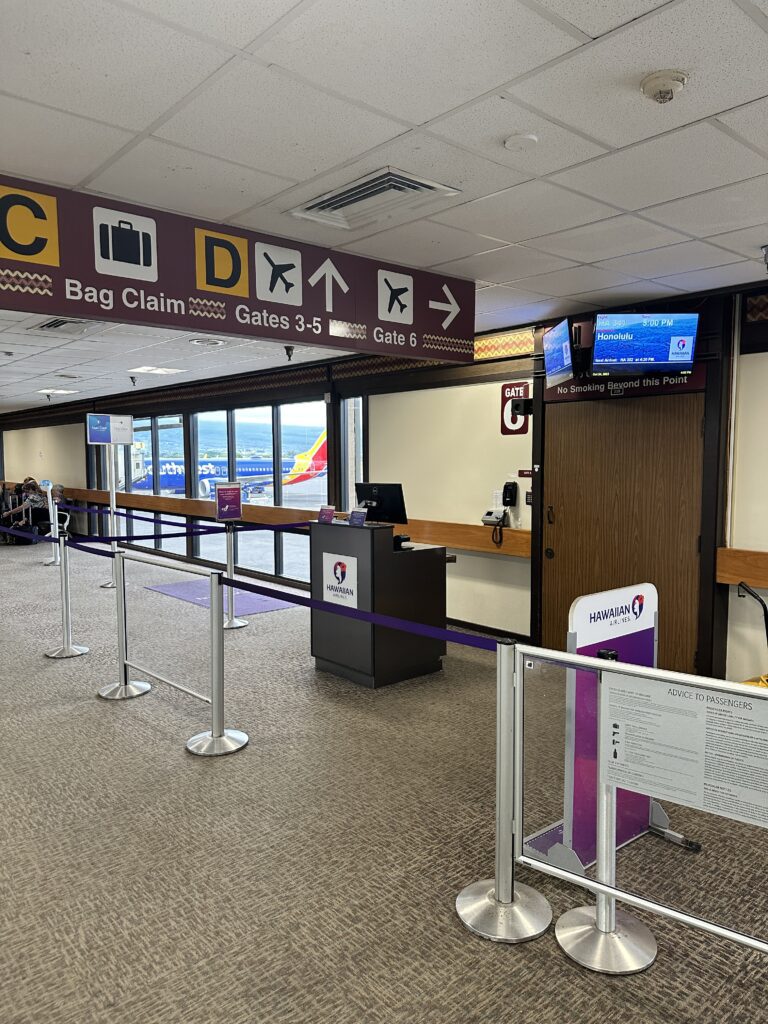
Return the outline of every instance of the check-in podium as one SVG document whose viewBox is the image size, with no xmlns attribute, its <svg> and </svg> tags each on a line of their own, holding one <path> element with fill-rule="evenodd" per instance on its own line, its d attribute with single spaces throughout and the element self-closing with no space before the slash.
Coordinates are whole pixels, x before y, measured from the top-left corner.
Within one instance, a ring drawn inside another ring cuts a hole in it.
<svg viewBox="0 0 768 1024">
<path fill-rule="evenodd" d="M 392 526 L 373 524 L 357 527 L 336 523 L 310 523 L 311 571 L 311 597 L 320 600 L 335 599 L 341 609 L 352 607 L 444 628 L 446 623 L 446 548 L 419 544 L 404 550 L 394 551 Z M 441 670 L 445 642 L 371 624 L 328 612 L 313 610 L 311 616 L 311 652 L 318 668 L 373 688 Z"/>
</svg>

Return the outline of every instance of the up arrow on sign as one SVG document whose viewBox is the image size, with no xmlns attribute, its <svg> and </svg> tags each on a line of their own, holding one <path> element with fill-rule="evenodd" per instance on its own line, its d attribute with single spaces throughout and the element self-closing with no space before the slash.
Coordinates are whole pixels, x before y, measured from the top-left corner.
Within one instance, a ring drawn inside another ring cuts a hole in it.
<svg viewBox="0 0 768 1024">
<path fill-rule="evenodd" d="M 348 292 L 349 286 L 343 278 L 338 270 L 328 257 L 308 280 L 309 286 L 314 286 L 324 278 L 325 280 L 325 308 L 328 313 L 333 312 L 333 286 L 334 280 L 344 293 Z"/>
<path fill-rule="evenodd" d="M 430 300 L 429 305 L 430 308 L 445 310 L 448 314 L 442 323 L 443 330 L 447 329 L 460 310 L 460 307 L 448 286 L 444 284 L 442 289 L 448 301 L 444 302 L 434 300 Z"/>
</svg>

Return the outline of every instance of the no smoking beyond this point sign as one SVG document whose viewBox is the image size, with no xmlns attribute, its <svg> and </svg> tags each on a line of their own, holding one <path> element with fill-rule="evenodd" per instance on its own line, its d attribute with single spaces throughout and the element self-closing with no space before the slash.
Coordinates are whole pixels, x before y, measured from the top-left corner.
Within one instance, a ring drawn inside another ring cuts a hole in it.
<svg viewBox="0 0 768 1024">
<path fill-rule="evenodd" d="M 529 397 L 529 383 L 514 382 L 502 385 L 501 396 L 501 435 L 523 435 L 528 433 L 529 428 L 528 417 L 524 412 L 523 402 Z"/>
</svg>

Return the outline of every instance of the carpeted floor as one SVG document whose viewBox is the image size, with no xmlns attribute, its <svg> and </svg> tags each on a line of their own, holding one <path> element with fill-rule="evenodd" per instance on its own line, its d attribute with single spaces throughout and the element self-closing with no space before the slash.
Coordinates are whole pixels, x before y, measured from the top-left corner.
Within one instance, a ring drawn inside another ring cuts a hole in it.
<svg viewBox="0 0 768 1024">
<path fill-rule="evenodd" d="M 145 697 L 119 704 L 96 700 L 97 687 L 115 679 L 114 592 L 97 588 L 110 569 L 106 560 L 74 552 L 72 585 L 75 640 L 91 647 L 87 657 L 53 663 L 42 656 L 59 642 L 58 571 L 44 566 L 42 549 L 1 547 L 0 669 L 2 838 L 0 854 L 0 1024 L 467 1024 L 473 1022 L 616 1024 L 768 1021 L 768 958 L 655 917 L 646 917 L 659 943 L 659 960 L 645 975 L 611 980 L 579 969 L 563 956 L 551 935 L 518 947 L 497 946 L 468 934 L 453 913 L 457 891 L 493 871 L 495 669 L 492 656 L 453 646 L 442 674 L 372 692 L 312 670 L 307 613 L 302 608 L 253 617 L 248 628 L 226 635 L 227 724 L 248 731 L 252 743 L 241 753 L 218 759 L 193 758 L 183 749 L 187 737 L 208 726 L 208 707 L 159 684 Z M 705 843 L 698 856 L 646 837 L 620 853 L 619 883 L 730 925 L 768 935 L 766 833 L 675 808 L 674 824 Z M 132 658 L 195 688 L 207 685 L 207 612 L 143 589 L 185 577 L 133 563 L 127 573 Z M 558 816 L 562 795 L 562 679 L 540 671 L 528 679 L 526 806 L 528 832 Z M 519 877 L 548 895 L 556 914 L 590 901 L 583 891 L 528 871 Z"/>
</svg>

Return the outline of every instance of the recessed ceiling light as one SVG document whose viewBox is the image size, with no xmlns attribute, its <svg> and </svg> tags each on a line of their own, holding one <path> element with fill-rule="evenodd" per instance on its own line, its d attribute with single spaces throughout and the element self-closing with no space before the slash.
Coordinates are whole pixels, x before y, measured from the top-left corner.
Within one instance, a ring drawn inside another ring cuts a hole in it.
<svg viewBox="0 0 768 1024">
<path fill-rule="evenodd" d="M 48 395 L 62 395 L 75 394 L 80 392 L 73 390 L 49 388 L 45 389 L 40 389 L 37 393 Z"/>
<path fill-rule="evenodd" d="M 190 339 L 190 343 L 197 346 L 213 348 L 214 347 L 220 347 L 226 344 L 224 338 L 208 337 L 199 337 L 197 338 Z"/>
<path fill-rule="evenodd" d="M 127 370 L 129 374 L 143 373 L 150 374 L 172 374 L 184 372 L 180 369 L 163 367 L 143 366 Z"/>
</svg>

